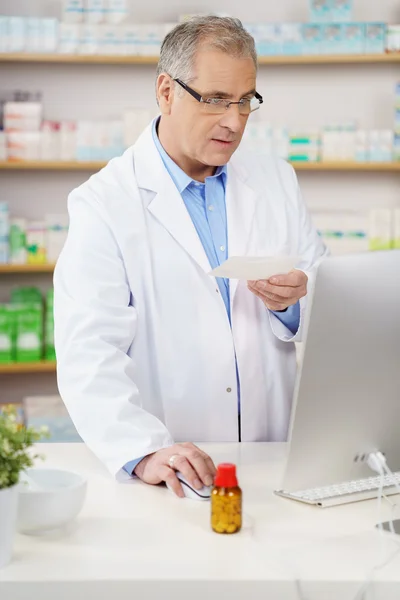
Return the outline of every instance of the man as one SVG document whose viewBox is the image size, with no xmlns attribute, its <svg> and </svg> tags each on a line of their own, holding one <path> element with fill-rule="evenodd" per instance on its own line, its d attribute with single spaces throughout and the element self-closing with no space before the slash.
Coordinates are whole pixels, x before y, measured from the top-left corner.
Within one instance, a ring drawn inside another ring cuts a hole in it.
<svg viewBox="0 0 400 600">
<path fill-rule="evenodd" d="M 156 89 L 161 116 L 146 129 L 135 145 L 69 195 L 70 231 L 55 272 L 55 332 L 60 392 L 82 438 L 114 474 L 122 468 L 153 485 L 166 480 L 180 497 L 183 493 L 174 471 L 179 470 L 197 487 L 211 484 L 215 468 L 211 458 L 194 445 L 193 441 L 281 441 L 287 436 L 296 367 L 294 341 L 300 340 L 307 293 L 307 277 L 326 252 L 303 205 L 293 169 L 285 161 L 237 152 L 250 113 L 263 102 L 256 90 L 257 62 L 253 39 L 236 19 L 211 17 L 197 18 L 177 26 L 163 41 L 158 69 Z M 208 273 L 232 255 L 265 256 L 284 254 L 302 257 L 297 269 L 266 281 L 251 282 L 216 279 Z"/>
</svg>

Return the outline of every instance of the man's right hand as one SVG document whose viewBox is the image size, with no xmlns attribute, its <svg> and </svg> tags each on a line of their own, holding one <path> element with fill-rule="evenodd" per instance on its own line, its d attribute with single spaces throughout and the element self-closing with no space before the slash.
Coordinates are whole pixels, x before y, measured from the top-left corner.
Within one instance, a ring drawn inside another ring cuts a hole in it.
<svg viewBox="0 0 400 600">
<path fill-rule="evenodd" d="M 147 483 L 155 485 L 164 482 L 168 483 L 177 496 L 184 497 L 183 491 L 180 483 L 174 471 L 180 471 L 187 480 L 197 489 L 201 489 L 203 485 L 208 486 L 212 485 L 216 469 L 212 459 L 198 447 L 191 443 L 179 443 L 169 447 L 158 451 L 143 458 L 137 465 L 134 472 L 138 478 Z M 169 460 L 172 456 L 176 456 L 173 463 L 174 469 L 169 464 Z"/>
</svg>

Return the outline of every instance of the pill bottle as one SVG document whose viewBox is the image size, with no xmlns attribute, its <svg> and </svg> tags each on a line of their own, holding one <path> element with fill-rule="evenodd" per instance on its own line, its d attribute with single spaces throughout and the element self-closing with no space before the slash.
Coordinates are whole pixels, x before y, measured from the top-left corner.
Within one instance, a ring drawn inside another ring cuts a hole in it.
<svg viewBox="0 0 400 600">
<path fill-rule="evenodd" d="M 242 524 L 242 492 L 238 484 L 236 473 L 236 465 L 228 463 L 223 463 L 218 465 L 213 488 L 211 495 L 211 526 L 214 532 L 230 534 L 240 531 Z"/>
</svg>

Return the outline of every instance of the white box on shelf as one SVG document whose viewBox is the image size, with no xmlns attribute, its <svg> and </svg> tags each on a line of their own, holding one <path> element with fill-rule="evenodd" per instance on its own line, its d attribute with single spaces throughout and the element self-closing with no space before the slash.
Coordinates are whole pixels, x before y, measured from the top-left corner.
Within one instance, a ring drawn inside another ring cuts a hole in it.
<svg viewBox="0 0 400 600">
<path fill-rule="evenodd" d="M 70 23 L 80 23 L 83 21 L 84 9 L 84 0 L 63 0 L 63 12 L 62 17 L 63 21 Z"/>
<path fill-rule="evenodd" d="M 302 54 L 303 41 L 302 32 L 302 25 L 298 23 L 285 23 L 280 26 L 282 45 L 282 51 L 283 55 L 288 55 L 297 56 Z"/>
<path fill-rule="evenodd" d="M 42 33 L 41 28 L 41 19 L 34 17 L 29 17 L 26 21 L 26 51 L 32 53 L 39 53 L 41 46 L 41 37 Z"/>
<path fill-rule="evenodd" d="M 144 24 L 139 24 L 141 25 L 137 25 L 137 45 L 136 43 L 137 51 L 137 55 L 144 56 L 148 56 L 149 54 L 148 41 L 149 43 L 148 34 L 148 26 Z"/>
<path fill-rule="evenodd" d="M 80 25 L 78 24 L 61 22 L 59 28 L 59 35 L 58 52 L 62 54 L 77 54 L 79 46 L 80 40 Z"/>
<path fill-rule="evenodd" d="M 287 128 L 283 127 L 276 127 L 273 132 L 273 145 L 276 155 L 284 159 L 287 159 L 289 152 L 289 145 L 290 147 L 289 138 L 289 133 Z"/>
<path fill-rule="evenodd" d="M 145 36 L 146 56 L 159 56 L 162 42 L 164 37 L 164 26 L 157 24 L 146 25 Z"/>
<path fill-rule="evenodd" d="M 37 131 L 40 129 L 42 118 L 43 105 L 39 102 L 6 102 L 3 107 L 4 129 L 6 131 Z"/>
<path fill-rule="evenodd" d="M 400 25 L 388 25 L 387 29 L 386 40 L 386 48 L 388 52 L 400 52 Z"/>
<path fill-rule="evenodd" d="M 333 255 L 343 255 L 358 252 L 363 252 L 368 250 L 368 214 L 365 212 L 354 211 L 330 210 L 329 209 L 312 211 L 312 219 L 320 235 Z"/>
<path fill-rule="evenodd" d="M 40 52 L 49 53 L 54 53 L 57 51 L 59 36 L 59 23 L 57 19 L 49 18 L 40 19 L 40 26 L 39 49 Z"/>
<path fill-rule="evenodd" d="M 4 16 L 0 15 L 0 53 L 5 53 L 10 51 L 9 46 L 9 17 Z"/>
<path fill-rule="evenodd" d="M 40 154 L 41 134 L 39 131 L 35 132 L 17 131 L 7 132 L 7 160 L 13 160 L 26 161 L 31 160 L 33 161 L 40 160 Z"/>
<path fill-rule="evenodd" d="M 9 52 L 16 53 L 25 51 L 27 48 L 27 19 L 23 17 L 7 17 L 7 22 L 8 28 L 6 37 L 4 41 L 4 45 L 7 45 L 7 51 Z"/>
<path fill-rule="evenodd" d="M 150 122 L 152 116 L 149 110 L 144 108 L 134 108 L 130 109 L 126 109 L 123 114 L 123 141 L 126 149 L 135 143 L 140 135 Z"/>
<path fill-rule="evenodd" d="M 380 160 L 383 162 L 391 162 L 393 159 L 394 134 L 392 130 L 380 130 L 380 142 L 379 146 L 380 152 Z"/>
<path fill-rule="evenodd" d="M 60 161 L 74 161 L 76 158 L 76 148 L 77 144 L 76 133 L 76 122 L 70 121 L 62 121 L 60 124 Z"/>
<path fill-rule="evenodd" d="M 99 44 L 98 49 L 98 53 L 102 55 L 121 55 L 125 54 L 125 31 L 123 27 L 116 25 L 105 24 L 98 26 L 98 40 Z"/>
<path fill-rule="evenodd" d="M 46 254 L 48 262 L 55 263 L 58 259 L 67 238 L 69 222 L 68 214 L 45 214 L 46 230 Z"/>
<path fill-rule="evenodd" d="M 377 162 L 381 160 L 380 157 L 380 130 L 370 130 L 368 133 L 368 155 L 369 161 L 373 162 Z"/>
<path fill-rule="evenodd" d="M 0 161 L 4 161 L 7 160 L 7 145 L 6 134 L 4 131 L 0 131 Z"/>
<path fill-rule="evenodd" d="M 107 22 L 111 24 L 119 24 L 125 21 L 128 15 L 128 5 L 127 0 L 106 0 L 107 4 L 105 15 Z"/>
<path fill-rule="evenodd" d="M 123 41 L 124 54 L 130 56 L 136 56 L 139 54 L 140 34 L 140 27 L 137 25 L 128 24 L 126 25 L 122 25 L 120 26 L 123 33 Z"/>
<path fill-rule="evenodd" d="M 79 46 L 78 50 L 79 54 L 90 55 L 95 55 L 99 53 L 100 26 L 91 24 L 83 23 L 80 28 L 80 35 Z"/>
<path fill-rule="evenodd" d="M 98 24 L 104 22 L 107 5 L 107 0 L 86 0 L 86 6 L 84 12 L 85 19 L 87 23 Z"/>
<path fill-rule="evenodd" d="M 369 246 L 370 250 L 386 250 L 391 248 L 392 242 L 392 213 L 391 209 L 382 208 L 378 209 L 371 209 L 369 216 Z"/>
<path fill-rule="evenodd" d="M 98 124 L 92 121 L 81 120 L 77 122 L 76 137 L 76 157 L 78 161 L 83 161 L 94 160 L 95 148 L 96 141 L 95 136 L 96 129 L 99 129 Z"/>
<path fill-rule="evenodd" d="M 116 156 L 121 155 L 124 151 L 124 125 L 122 120 L 111 120 L 108 124 L 108 133 L 109 137 L 108 146 L 108 150 L 106 147 L 106 161 Z"/>
<path fill-rule="evenodd" d="M 41 151 L 40 156 L 41 160 L 52 161 L 56 161 L 60 160 L 60 122 L 46 120 L 42 122 L 41 133 Z"/>
<path fill-rule="evenodd" d="M 354 160 L 358 162 L 366 162 L 368 159 L 368 132 L 365 130 L 358 129 L 355 134 L 355 145 Z"/>
</svg>

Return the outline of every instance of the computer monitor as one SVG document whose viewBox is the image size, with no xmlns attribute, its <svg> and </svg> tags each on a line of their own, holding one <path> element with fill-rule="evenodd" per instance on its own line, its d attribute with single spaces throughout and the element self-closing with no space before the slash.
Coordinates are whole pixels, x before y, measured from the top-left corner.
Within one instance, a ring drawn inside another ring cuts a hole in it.
<svg viewBox="0 0 400 600">
<path fill-rule="evenodd" d="M 326 258 L 319 267 L 307 320 L 307 335 L 303 358 L 297 378 L 289 437 L 290 448 L 280 494 L 324 486 L 370 477 L 374 474 L 361 458 L 378 449 L 385 454 L 388 465 L 392 471 L 400 470 L 400 251 L 393 250 Z"/>
</svg>

